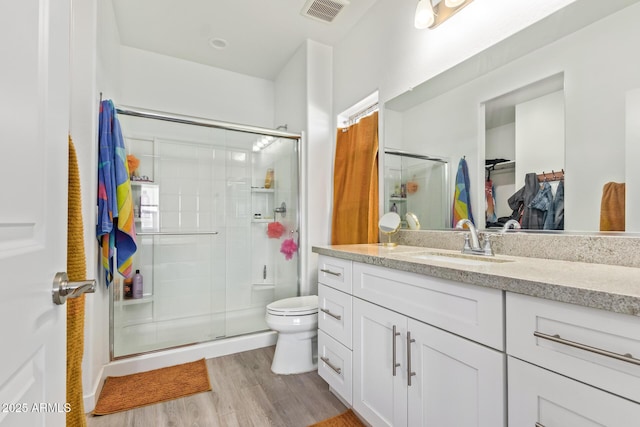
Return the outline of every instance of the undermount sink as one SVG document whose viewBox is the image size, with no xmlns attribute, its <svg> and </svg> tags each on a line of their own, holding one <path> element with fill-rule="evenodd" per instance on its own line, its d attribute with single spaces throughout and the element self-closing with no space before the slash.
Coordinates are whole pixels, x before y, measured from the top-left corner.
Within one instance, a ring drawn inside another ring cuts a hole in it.
<svg viewBox="0 0 640 427">
<path fill-rule="evenodd" d="M 451 253 L 421 252 L 419 253 L 405 254 L 405 256 L 416 259 L 435 261 L 451 263 L 462 265 L 485 265 L 493 263 L 500 263 L 513 262 L 513 260 L 504 259 L 481 255 L 472 255 Z"/>
</svg>

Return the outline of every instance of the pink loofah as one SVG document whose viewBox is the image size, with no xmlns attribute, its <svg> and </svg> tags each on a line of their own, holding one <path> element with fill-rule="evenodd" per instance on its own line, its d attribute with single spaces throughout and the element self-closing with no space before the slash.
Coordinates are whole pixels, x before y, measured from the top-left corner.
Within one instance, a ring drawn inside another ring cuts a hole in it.
<svg viewBox="0 0 640 427">
<path fill-rule="evenodd" d="M 280 238 L 284 232 L 285 228 L 281 223 L 277 222 L 272 222 L 268 224 L 267 234 L 269 238 Z"/>
<path fill-rule="evenodd" d="M 281 246 L 280 252 L 284 254 L 286 260 L 290 260 L 293 256 L 293 254 L 297 251 L 298 247 L 296 243 L 295 243 L 293 239 L 288 239 L 284 240 Z"/>
</svg>

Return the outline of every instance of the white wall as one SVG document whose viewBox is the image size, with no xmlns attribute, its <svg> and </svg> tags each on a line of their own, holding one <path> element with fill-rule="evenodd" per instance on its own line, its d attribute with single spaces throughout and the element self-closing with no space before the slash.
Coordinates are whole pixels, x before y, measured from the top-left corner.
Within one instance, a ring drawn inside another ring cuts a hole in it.
<svg viewBox="0 0 640 427">
<path fill-rule="evenodd" d="M 625 169 L 626 195 L 626 208 L 625 223 L 626 231 L 636 232 L 640 232 L 640 167 L 638 167 L 638 159 L 640 159 L 640 88 L 628 92 L 626 98 L 626 165 Z"/>
<path fill-rule="evenodd" d="M 331 193 L 333 171 L 331 166 L 333 162 L 334 121 L 331 110 L 332 100 L 332 48 L 308 39 L 285 66 L 276 78 L 276 102 L 275 107 L 277 123 L 287 123 L 290 131 L 304 133 L 301 149 L 302 170 L 301 183 L 301 203 L 303 207 L 300 224 L 301 290 L 302 294 L 313 294 L 317 292 L 317 256 L 311 252 L 312 245 L 326 245 L 330 243 Z"/>
<path fill-rule="evenodd" d="M 83 387 L 85 411 L 92 411 L 97 398 L 103 366 L 109 359 L 109 305 L 108 293 L 104 284 L 104 274 L 98 263 L 99 254 L 95 232 L 95 220 L 97 213 L 97 130 L 100 97 L 99 91 L 107 98 L 116 93 L 117 83 L 117 59 L 119 48 L 119 38 L 110 2 L 103 2 L 95 0 L 83 1 L 73 0 L 73 44 L 71 133 L 73 137 L 78 156 L 81 178 L 86 257 L 87 261 L 87 276 L 98 280 L 98 286 L 95 294 L 87 296 L 85 310 L 85 345 L 83 363 Z"/>
<path fill-rule="evenodd" d="M 383 103 L 492 45 L 568 4 L 574 0 L 537 0 L 533 2 L 493 0 L 475 1 L 446 23 L 435 30 L 416 30 L 413 25 L 415 2 L 399 2 L 395 0 L 379 0 L 348 35 L 334 47 L 334 112 L 342 111 L 376 90 L 380 90 L 380 101 Z"/>
<path fill-rule="evenodd" d="M 556 171 L 561 171 L 565 164 L 565 146 L 564 135 L 565 131 L 564 114 L 564 91 L 559 91 L 516 105 L 516 118 L 515 127 L 516 131 L 515 146 L 516 173 L 515 178 L 516 187 L 524 185 L 525 174 L 533 172 L 538 173 Z"/>
<path fill-rule="evenodd" d="M 271 81 L 215 68 L 138 49 L 122 46 L 120 53 L 120 96 L 114 101 L 118 104 L 237 123 L 270 128 L 274 128 L 274 83 Z"/>
</svg>

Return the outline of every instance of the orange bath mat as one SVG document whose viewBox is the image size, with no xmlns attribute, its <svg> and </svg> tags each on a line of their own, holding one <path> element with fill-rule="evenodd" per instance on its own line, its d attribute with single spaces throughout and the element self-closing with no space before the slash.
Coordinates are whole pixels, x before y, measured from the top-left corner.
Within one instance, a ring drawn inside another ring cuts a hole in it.
<svg viewBox="0 0 640 427">
<path fill-rule="evenodd" d="M 339 415 L 325 420 L 308 427 L 365 427 L 364 425 L 351 409 Z"/>
<path fill-rule="evenodd" d="M 94 411 L 93 415 L 105 415 L 175 399 L 211 390 L 210 382 L 206 365 L 205 358 L 197 361 L 135 374 L 118 377 L 107 377 Z"/>
</svg>

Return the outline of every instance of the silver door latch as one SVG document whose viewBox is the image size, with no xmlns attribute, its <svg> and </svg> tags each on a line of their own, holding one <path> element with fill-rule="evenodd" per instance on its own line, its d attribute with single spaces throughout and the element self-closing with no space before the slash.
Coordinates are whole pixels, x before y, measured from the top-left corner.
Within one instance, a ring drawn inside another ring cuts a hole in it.
<svg viewBox="0 0 640 427">
<path fill-rule="evenodd" d="M 95 293 L 96 285 L 96 280 L 90 280 L 75 282 L 69 282 L 68 277 L 66 272 L 59 272 L 54 276 L 52 294 L 53 302 L 57 305 L 61 305 L 65 303 L 68 298 L 76 298 L 85 293 Z"/>
</svg>

